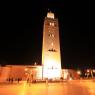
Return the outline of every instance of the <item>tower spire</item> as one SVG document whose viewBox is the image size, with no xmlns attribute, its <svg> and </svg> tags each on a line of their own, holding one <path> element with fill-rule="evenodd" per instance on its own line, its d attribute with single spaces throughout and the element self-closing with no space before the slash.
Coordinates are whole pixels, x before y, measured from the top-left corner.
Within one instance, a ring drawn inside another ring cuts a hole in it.
<svg viewBox="0 0 95 95">
<path fill-rule="evenodd" d="M 48 13 L 50 11 L 49 7 L 48 9 Z"/>
<path fill-rule="evenodd" d="M 53 13 L 49 10 L 48 14 L 47 12 L 47 17 L 50 18 L 54 19 L 54 13 Z"/>
<path fill-rule="evenodd" d="M 61 60 L 60 51 L 60 47 L 59 32 L 58 19 L 56 18 L 55 20 L 54 15 L 54 13 L 49 11 L 47 13 L 47 17 L 45 17 L 45 19 L 43 29 L 43 43 L 42 52 L 42 56 L 43 72 L 43 78 L 56 79 L 54 78 L 59 79 L 60 79 L 61 73 Z"/>
<path fill-rule="evenodd" d="M 49 7 L 48 9 L 48 13 L 53 13 L 51 9 Z"/>
</svg>

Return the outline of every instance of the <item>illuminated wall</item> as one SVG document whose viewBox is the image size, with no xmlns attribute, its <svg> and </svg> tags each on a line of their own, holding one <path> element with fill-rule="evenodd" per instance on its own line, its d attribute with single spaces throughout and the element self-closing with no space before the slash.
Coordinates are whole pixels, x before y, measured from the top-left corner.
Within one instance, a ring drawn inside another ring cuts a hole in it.
<svg viewBox="0 0 95 95">
<path fill-rule="evenodd" d="M 43 73 L 43 78 L 50 78 L 48 79 L 60 78 L 61 74 L 61 60 L 60 51 L 60 47 L 59 32 L 58 20 L 59 19 L 55 18 L 54 13 L 49 12 L 48 14 L 47 12 L 47 17 L 45 17 L 43 31 L 43 44 L 42 53 L 42 57 Z"/>
<path fill-rule="evenodd" d="M 29 65 L 31 66 L 27 65 L 7 65 L 3 67 L 0 67 L 0 82 L 8 82 L 7 79 L 12 78 L 13 78 L 14 82 L 15 82 L 17 78 L 23 79 L 21 80 L 24 81 L 28 79 L 29 77 L 32 81 L 33 80 L 37 79 L 35 80 L 41 80 L 42 78 L 42 66 L 40 66 L 36 65 L 38 66 L 33 66 Z M 31 78 L 31 75 L 33 75 L 33 78 Z"/>
<path fill-rule="evenodd" d="M 50 68 L 43 68 L 45 69 L 44 72 L 45 73 L 43 77 L 43 73 L 42 75 L 43 71 L 42 66 L 38 65 L 37 66 L 31 65 L 33 66 L 29 65 L 7 65 L 3 67 L 0 67 L 0 82 L 6 82 L 10 83 L 6 80 L 13 77 L 14 83 L 19 83 L 14 79 L 21 78 L 23 82 L 24 81 L 27 81 L 28 77 L 30 80 L 34 80 L 36 79 L 38 81 L 42 80 L 42 77 L 46 78 L 48 77 L 49 79 L 54 78 L 52 79 L 57 78 L 58 78 L 60 74 L 59 73 L 60 69 L 59 71 L 59 68 L 54 68 L 56 69 Z M 61 76 L 61 78 L 62 76 L 64 80 L 75 79 L 79 79 L 80 77 L 78 73 L 77 75 L 77 71 L 70 69 L 61 69 L 61 73 L 62 71 Z M 33 77 L 31 76 L 32 74 L 33 76 Z"/>
<path fill-rule="evenodd" d="M 0 67 L 0 82 L 5 82 L 8 77 L 10 72 L 10 68 L 5 66 L 3 67 L 4 68 Z"/>
</svg>

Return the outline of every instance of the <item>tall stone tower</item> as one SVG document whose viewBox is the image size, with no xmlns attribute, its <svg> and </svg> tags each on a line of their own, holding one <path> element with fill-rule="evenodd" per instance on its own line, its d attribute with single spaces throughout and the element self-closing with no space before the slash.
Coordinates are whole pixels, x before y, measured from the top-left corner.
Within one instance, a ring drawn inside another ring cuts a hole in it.
<svg viewBox="0 0 95 95">
<path fill-rule="evenodd" d="M 53 14 L 55 13 L 49 12 L 47 13 L 47 17 L 45 17 L 43 31 L 43 42 L 42 53 L 42 57 L 43 73 L 43 78 L 54 79 L 59 79 L 61 74 L 61 60 L 60 51 L 60 47 L 59 32 L 58 19 L 54 17 L 56 16 Z"/>
</svg>

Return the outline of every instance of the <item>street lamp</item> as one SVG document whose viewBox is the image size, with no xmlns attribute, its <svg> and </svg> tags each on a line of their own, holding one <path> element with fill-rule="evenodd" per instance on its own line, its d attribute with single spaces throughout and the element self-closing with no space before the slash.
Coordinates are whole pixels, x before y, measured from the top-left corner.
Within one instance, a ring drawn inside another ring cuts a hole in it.
<svg viewBox="0 0 95 95">
<path fill-rule="evenodd" d="M 87 73 L 91 72 L 89 71 L 91 70 L 87 69 Z"/>
<path fill-rule="evenodd" d="M 95 73 L 95 70 L 92 71 Z"/>
<path fill-rule="evenodd" d="M 93 70 L 91 70 L 91 75 L 93 79 Z"/>
<path fill-rule="evenodd" d="M 81 71 L 79 69 L 77 72 L 78 75 L 81 75 Z"/>
<path fill-rule="evenodd" d="M 26 68 L 23 70 L 28 71 L 28 69 Z"/>
</svg>

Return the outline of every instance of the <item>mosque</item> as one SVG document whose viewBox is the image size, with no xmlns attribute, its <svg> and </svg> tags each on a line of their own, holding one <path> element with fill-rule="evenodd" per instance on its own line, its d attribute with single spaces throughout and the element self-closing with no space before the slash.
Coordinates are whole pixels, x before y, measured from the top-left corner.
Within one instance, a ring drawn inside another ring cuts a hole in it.
<svg viewBox="0 0 95 95">
<path fill-rule="evenodd" d="M 63 69 L 61 67 L 61 58 L 60 43 L 59 30 L 58 19 L 56 18 L 54 13 L 50 12 L 48 12 L 47 15 L 44 20 L 43 30 L 43 34 L 42 51 L 42 63 L 41 65 L 37 65 L 36 63 L 33 65 L 7 65 L 2 67 L 1 65 L 0 70 L 0 82 L 5 82 L 7 79 L 12 78 L 15 80 L 15 79 L 20 78 L 21 80 L 25 80 L 29 79 L 34 80 L 46 80 L 44 79 L 60 80 L 61 78 L 64 79 L 78 79 L 79 77 L 80 76 L 76 73 L 77 72 L 73 70 Z"/>
</svg>

